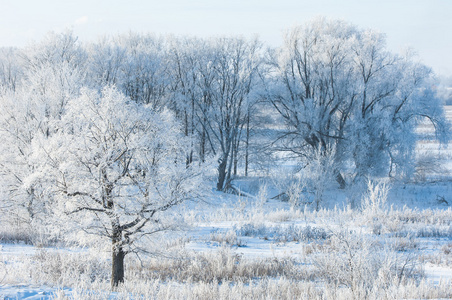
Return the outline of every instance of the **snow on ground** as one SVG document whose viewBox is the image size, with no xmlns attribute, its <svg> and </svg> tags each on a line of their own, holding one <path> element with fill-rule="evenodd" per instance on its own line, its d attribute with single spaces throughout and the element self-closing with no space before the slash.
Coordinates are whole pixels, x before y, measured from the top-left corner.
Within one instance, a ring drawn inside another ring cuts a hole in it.
<svg viewBox="0 0 452 300">
<path fill-rule="evenodd" d="M 29 255 L 33 255 L 36 253 L 37 249 L 36 247 L 22 243 L 15 244 L 11 244 L 5 243 L 7 244 L 1 244 L 0 247 L 0 251 L 1 255 L 3 258 L 7 258 L 16 256 Z"/>
<path fill-rule="evenodd" d="M 304 215 L 304 219 L 292 211 L 289 203 L 277 200 L 268 200 L 263 205 L 258 198 L 248 197 L 239 197 L 232 195 L 223 195 L 214 198 L 209 203 L 199 204 L 190 203 L 183 209 L 190 209 L 195 211 L 189 214 L 196 220 L 192 220 L 192 226 L 183 233 L 188 241 L 185 245 L 186 250 L 198 252 L 212 252 L 219 251 L 230 238 L 233 244 L 227 245 L 235 254 L 248 259 L 292 258 L 304 262 L 306 254 L 306 247 L 310 245 L 311 241 L 286 241 L 280 237 L 275 237 L 271 231 L 276 228 L 282 232 L 286 229 L 313 227 L 332 231 L 341 226 L 342 219 L 336 220 L 334 216 L 334 206 L 345 209 L 347 201 L 347 195 L 345 191 L 327 191 L 325 197 L 335 197 L 332 201 L 324 203 L 331 210 L 325 210 L 318 213 L 308 212 Z M 447 212 L 451 210 L 450 205 L 437 202 L 437 196 L 441 195 L 448 200 L 452 194 L 452 186 L 447 182 L 437 182 L 439 183 L 398 185 L 393 186 L 388 198 L 387 208 L 409 209 L 409 213 L 418 213 L 425 210 L 432 211 L 431 218 L 435 218 L 435 212 Z M 450 257 L 441 252 L 441 247 L 452 243 L 452 238 L 420 237 L 416 239 L 416 253 L 427 257 L 423 267 L 427 281 L 435 285 L 439 285 L 441 281 L 452 283 L 452 264 L 435 263 L 435 256 L 442 256 Z M 36 286 L 25 283 L 2 285 L 1 265 L 0 267 L 0 299 L 50 299 L 58 295 L 66 295 L 70 297 L 73 292 L 70 288 L 64 288 L 44 286 Z M 22 244 L 2 243 L 0 247 L 0 263 L 9 264 L 14 264 L 15 260 L 24 256 L 31 257 L 43 250 L 51 252 L 75 253 L 87 250 L 83 249 L 38 248 L 30 245 Z M 347 225 L 349 230 L 354 230 L 363 234 L 371 235 L 371 228 L 361 222 L 361 216 L 355 216 L 358 220 L 353 224 Z M 254 230 L 263 232 L 255 236 L 244 234 L 248 225 Z M 242 181 L 242 188 L 249 189 Z M 452 227 L 452 219 L 447 226 Z"/>
<path fill-rule="evenodd" d="M 452 284 L 452 267 L 443 267 L 427 263 L 424 267 L 427 279 L 437 285 L 442 281 L 444 282 L 448 282 Z"/>
<path fill-rule="evenodd" d="M 19 285 L 0 285 L 0 299 L 20 299 L 33 300 L 52 299 L 57 295 L 63 293 L 68 296 L 70 296 L 71 290 L 69 289 L 62 289 L 43 286 Z"/>
</svg>

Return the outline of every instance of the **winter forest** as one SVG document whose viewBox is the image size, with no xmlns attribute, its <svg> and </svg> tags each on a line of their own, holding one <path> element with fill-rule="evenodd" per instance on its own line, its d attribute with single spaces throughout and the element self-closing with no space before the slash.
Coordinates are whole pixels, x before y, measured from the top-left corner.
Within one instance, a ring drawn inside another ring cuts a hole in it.
<svg viewBox="0 0 452 300">
<path fill-rule="evenodd" d="M 0 298 L 39 299 L 441 299 L 452 298 L 452 153 L 448 147 L 452 114 L 436 76 L 413 52 L 395 53 L 387 50 L 385 34 L 342 21 L 319 18 L 286 31 L 282 45 L 273 48 L 254 38 L 165 36 L 132 32 L 101 37 L 89 42 L 81 42 L 73 32 L 52 33 L 24 48 L 0 48 Z"/>
</svg>

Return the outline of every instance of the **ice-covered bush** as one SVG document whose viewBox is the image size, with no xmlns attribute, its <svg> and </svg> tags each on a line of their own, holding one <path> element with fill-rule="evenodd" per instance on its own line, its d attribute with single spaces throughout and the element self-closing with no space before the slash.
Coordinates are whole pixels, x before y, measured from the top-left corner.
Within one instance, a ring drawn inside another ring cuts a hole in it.
<svg viewBox="0 0 452 300">
<path fill-rule="evenodd" d="M 323 240 L 327 239 L 330 235 L 328 231 L 321 227 L 301 226 L 289 225 L 285 226 L 279 225 L 274 226 L 258 225 L 249 224 L 245 224 L 240 226 L 236 226 L 235 229 L 238 236 L 244 236 L 255 237 L 267 240 L 272 240 L 276 242 L 292 242 L 306 241 Z"/>
<path fill-rule="evenodd" d="M 318 275 L 329 283 L 338 286 L 344 286 L 350 290 L 353 299 L 366 299 L 373 290 L 384 288 L 395 283 L 399 285 L 403 282 L 407 282 L 411 279 L 420 279 L 423 275 L 422 270 L 417 262 L 415 255 L 409 255 L 399 254 L 390 247 L 387 247 L 378 240 L 371 239 L 362 234 L 351 231 L 342 231 L 333 233 L 330 239 L 329 247 L 325 247 L 314 256 L 314 264 L 317 269 Z"/>
<path fill-rule="evenodd" d="M 222 232 L 218 230 L 215 230 L 217 231 L 211 233 L 210 236 L 210 240 L 219 244 L 220 245 L 225 245 L 241 247 L 245 245 L 243 241 L 238 238 L 236 233 L 234 230 L 230 230 L 226 232 Z"/>
</svg>

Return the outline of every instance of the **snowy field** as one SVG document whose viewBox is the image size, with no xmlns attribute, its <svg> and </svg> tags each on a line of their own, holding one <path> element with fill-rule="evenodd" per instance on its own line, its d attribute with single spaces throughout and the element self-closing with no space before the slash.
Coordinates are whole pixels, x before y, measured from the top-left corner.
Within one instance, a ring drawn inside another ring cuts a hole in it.
<svg viewBox="0 0 452 300">
<path fill-rule="evenodd" d="M 150 255 L 129 255 L 126 259 L 126 282 L 114 292 L 110 292 L 110 255 L 107 247 L 68 247 L 57 244 L 45 245 L 37 235 L 32 243 L 15 240 L 11 236 L 24 235 L 27 229 L 12 226 L 1 229 L 0 260 L 0 299 L 329 299 L 452 299 L 452 150 L 430 141 L 431 126 L 423 125 L 417 131 L 426 137 L 417 146 L 418 160 L 425 160 L 418 168 L 417 182 L 404 183 L 372 184 L 352 209 L 350 202 L 356 195 L 355 191 L 326 188 L 320 211 L 315 211 L 306 196 L 306 203 L 296 203 L 275 199 L 279 192 L 274 180 L 266 178 L 240 178 L 234 183 L 243 195 L 229 195 L 215 192 L 206 202 L 186 203 L 175 212 L 184 223 L 178 230 L 159 234 L 149 240 Z M 447 108 L 448 119 L 452 119 L 452 107 Z"/>
<path fill-rule="evenodd" d="M 183 230 L 162 235 L 155 243 L 156 256 L 141 256 L 141 261 L 131 255 L 127 261 L 126 285 L 114 293 L 109 293 L 109 251 L 78 248 L 38 247 L 21 243 L 2 243 L 0 258 L 0 295 L 6 299 L 118 299 L 143 297 L 149 299 L 242 299 L 267 298 L 271 299 L 302 298 L 336 299 L 353 295 L 359 298 L 367 285 L 373 285 L 371 290 L 376 299 L 436 299 L 452 297 L 452 210 L 446 203 L 437 201 L 438 195 L 443 195 L 447 202 L 452 194 L 452 187 L 448 182 L 393 186 L 386 201 L 370 203 L 361 210 L 346 208 L 346 192 L 331 191 L 326 195 L 334 200 L 325 202 L 326 208 L 317 212 L 307 207 L 291 207 L 290 203 L 271 199 L 271 193 L 257 189 L 256 197 L 241 197 L 217 193 L 209 203 L 190 203 L 179 212 L 184 215 L 185 226 Z M 242 183 L 249 188 L 248 194 L 255 192 L 249 180 Z"/>
</svg>

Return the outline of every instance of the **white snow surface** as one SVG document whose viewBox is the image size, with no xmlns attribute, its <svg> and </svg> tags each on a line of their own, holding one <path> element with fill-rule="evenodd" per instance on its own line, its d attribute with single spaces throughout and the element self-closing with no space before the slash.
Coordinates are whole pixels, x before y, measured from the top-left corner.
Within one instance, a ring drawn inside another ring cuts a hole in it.
<svg viewBox="0 0 452 300">
<path fill-rule="evenodd" d="M 32 300 L 51 299 L 56 296 L 56 292 L 63 292 L 69 296 L 71 291 L 70 289 L 61 289 L 44 286 L 20 285 L 0 285 L 0 295 L 1 299 L 23 299 Z"/>
<path fill-rule="evenodd" d="M 430 263 L 427 263 L 424 267 L 424 269 L 426 274 L 427 280 L 431 281 L 435 284 L 438 285 L 441 281 L 445 282 L 449 282 L 452 286 L 452 267 L 446 267 L 434 265 Z"/>
</svg>

